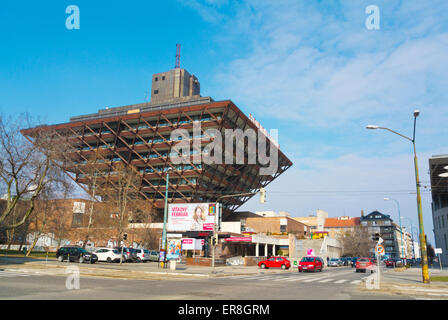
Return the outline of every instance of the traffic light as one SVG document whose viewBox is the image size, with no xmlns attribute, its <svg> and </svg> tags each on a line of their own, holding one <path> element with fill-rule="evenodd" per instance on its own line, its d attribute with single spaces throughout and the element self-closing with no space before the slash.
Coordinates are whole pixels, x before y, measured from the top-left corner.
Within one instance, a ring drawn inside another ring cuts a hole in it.
<svg viewBox="0 0 448 320">
<path fill-rule="evenodd" d="M 261 204 L 265 203 L 266 197 L 266 193 L 264 188 L 262 187 L 259 192 L 260 194 L 260 202 Z"/>
<path fill-rule="evenodd" d="M 378 242 L 380 238 L 380 234 L 379 233 L 375 233 L 372 238 L 372 240 L 373 240 Z"/>
<path fill-rule="evenodd" d="M 218 241 L 217 234 L 216 236 L 212 236 L 211 241 L 212 239 L 212 245 L 215 246 L 217 245 L 217 239 Z"/>
<path fill-rule="evenodd" d="M 123 238 L 123 240 L 127 240 L 127 233 L 124 233 Z"/>
</svg>

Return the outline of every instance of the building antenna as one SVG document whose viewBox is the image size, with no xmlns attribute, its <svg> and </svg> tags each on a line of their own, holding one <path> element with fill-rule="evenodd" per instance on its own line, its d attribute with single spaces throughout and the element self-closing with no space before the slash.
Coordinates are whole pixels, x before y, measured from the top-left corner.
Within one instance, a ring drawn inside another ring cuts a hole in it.
<svg viewBox="0 0 448 320">
<path fill-rule="evenodd" d="M 175 68 L 180 68 L 180 54 L 181 44 L 179 43 L 177 44 L 176 45 L 176 59 Z"/>
</svg>

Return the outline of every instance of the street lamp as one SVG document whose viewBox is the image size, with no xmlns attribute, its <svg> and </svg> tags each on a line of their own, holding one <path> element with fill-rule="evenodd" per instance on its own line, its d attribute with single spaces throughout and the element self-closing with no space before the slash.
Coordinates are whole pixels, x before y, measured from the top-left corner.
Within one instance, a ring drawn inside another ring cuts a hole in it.
<svg viewBox="0 0 448 320">
<path fill-rule="evenodd" d="M 405 255 L 404 254 L 403 248 L 404 250 L 403 243 L 403 233 L 401 224 L 401 220 L 400 207 L 399 203 L 396 199 L 388 198 L 384 198 L 385 201 L 390 201 L 390 200 L 394 201 L 397 205 L 398 209 L 399 223 L 400 230 L 401 248 L 401 257 Z"/>
<path fill-rule="evenodd" d="M 414 120 L 413 137 L 412 139 L 406 136 L 388 128 L 382 127 L 375 125 L 369 125 L 365 128 L 370 129 L 381 129 L 389 131 L 402 137 L 412 142 L 413 146 L 414 156 L 414 163 L 416 184 L 417 198 L 418 219 L 419 223 L 419 228 L 420 246 L 422 262 L 422 273 L 423 283 L 428 283 L 430 282 L 428 270 L 428 261 L 427 254 L 426 241 L 424 231 L 423 221 L 421 200 L 420 189 L 420 183 L 418 169 L 418 162 L 416 153 L 415 138 L 416 124 L 416 120 L 420 113 L 420 110 L 415 110 L 413 116 L 414 114 Z"/>
</svg>

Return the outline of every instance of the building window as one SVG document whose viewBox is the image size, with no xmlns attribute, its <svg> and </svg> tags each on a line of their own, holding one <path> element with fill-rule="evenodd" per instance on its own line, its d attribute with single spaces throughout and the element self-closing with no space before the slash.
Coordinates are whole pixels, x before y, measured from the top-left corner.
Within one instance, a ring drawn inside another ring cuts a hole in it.
<svg viewBox="0 0 448 320">
<path fill-rule="evenodd" d="M 280 232 L 286 232 L 286 227 L 288 226 L 284 225 L 280 225 Z"/>
<path fill-rule="evenodd" d="M 154 90 L 154 94 L 158 94 L 158 90 Z"/>
<path fill-rule="evenodd" d="M 165 80 L 165 76 L 162 76 L 162 80 Z"/>
<path fill-rule="evenodd" d="M 445 248 L 445 250 L 448 250 L 448 245 L 447 238 L 446 234 L 444 234 Z"/>
<path fill-rule="evenodd" d="M 78 227 L 82 227 L 83 223 L 83 214 L 81 213 L 73 213 L 72 223 L 72 227 L 74 228 Z"/>
<path fill-rule="evenodd" d="M 155 80 L 153 81 L 157 82 L 158 81 L 158 77 L 155 77 Z"/>
</svg>

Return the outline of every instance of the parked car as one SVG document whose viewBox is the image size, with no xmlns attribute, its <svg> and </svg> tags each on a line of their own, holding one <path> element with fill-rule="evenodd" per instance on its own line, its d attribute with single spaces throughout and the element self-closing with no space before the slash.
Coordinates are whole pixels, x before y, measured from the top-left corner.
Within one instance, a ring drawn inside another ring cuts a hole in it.
<svg viewBox="0 0 448 320">
<path fill-rule="evenodd" d="M 123 255 L 125 256 L 126 260 L 126 262 L 136 262 L 137 260 L 137 254 L 134 248 L 123 247 Z M 122 247 L 116 247 L 113 249 L 116 249 L 120 251 L 121 253 Z"/>
<path fill-rule="evenodd" d="M 324 262 L 322 258 L 318 257 L 308 256 L 302 258 L 300 262 L 299 261 L 298 270 L 299 272 L 306 271 L 308 272 L 311 271 L 315 272 L 318 271 L 322 272 L 324 266 Z"/>
<path fill-rule="evenodd" d="M 356 263 L 356 272 L 361 272 L 366 273 L 367 270 L 371 270 L 371 272 L 373 272 L 374 262 L 373 264 L 372 258 L 367 257 L 358 258 L 358 259 Z"/>
<path fill-rule="evenodd" d="M 341 260 L 342 261 L 344 266 L 348 266 L 351 262 L 351 257 L 342 257 Z"/>
<path fill-rule="evenodd" d="M 331 258 L 329 261 L 328 266 L 331 267 L 338 267 L 340 264 L 339 260 L 336 258 Z"/>
<path fill-rule="evenodd" d="M 137 256 L 137 262 L 145 262 L 150 261 L 150 251 L 146 249 L 135 249 Z"/>
<path fill-rule="evenodd" d="M 263 269 L 265 268 L 278 267 L 282 268 L 283 269 L 289 269 L 291 265 L 290 261 L 284 257 L 276 256 L 275 256 L 266 260 L 260 261 L 258 264 L 259 267 Z"/>
<path fill-rule="evenodd" d="M 155 261 L 158 262 L 159 260 L 159 252 L 155 250 L 150 250 L 149 256 L 149 260 L 151 261 Z"/>
<path fill-rule="evenodd" d="M 121 251 L 117 249 L 109 248 L 96 248 L 95 253 L 98 257 L 98 261 L 105 261 L 109 263 L 114 262 L 119 262 L 120 260 L 121 255 Z M 125 260 L 125 258 L 123 255 L 123 260 Z"/>
<path fill-rule="evenodd" d="M 404 265 L 404 261 L 401 259 L 390 258 L 385 261 L 386 267 L 400 267 Z"/>
<path fill-rule="evenodd" d="M 66 260 L 71 261 L 75 261 L 80 263 L 87 262 L 94 263 L 99 260 L 98 259 L 97 255 L 93 253 L 91 253 L 84 249 L 80 247 L 74 246 L 66 246 L 59 248 L 56 253 L 56 257 L 58 261 L 62 262 Z"/>
</svg>

